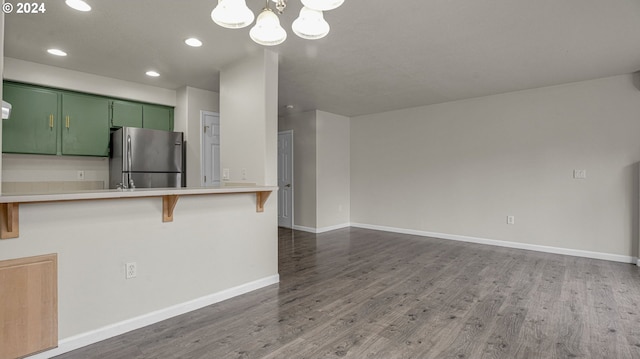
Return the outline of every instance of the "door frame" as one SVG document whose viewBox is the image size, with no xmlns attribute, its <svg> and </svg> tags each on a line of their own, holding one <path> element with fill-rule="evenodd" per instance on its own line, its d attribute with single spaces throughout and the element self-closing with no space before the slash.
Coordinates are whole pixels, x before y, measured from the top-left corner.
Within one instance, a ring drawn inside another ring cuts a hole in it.
<svg viewBox="0 0 640 359">
<path fill-rule="evenodd" d="M 200 110 L 199 131 L 200 165 L 200 186 L 205 187 L 204 175 L 205 165 L 204 160 L 205 162 L 204 149 L 204 130 L 203 132 L 204 124 L 204 119 L 205 115 L 210 115 L 217 116 L 220 122 L 220 116 L 219 112 Z M 218 166 L 221 166 L 221 163 L 218 163 Z M 222 184 L 222 178 L 221 181 Z"/>
<path fill-rule="evenodd" d="M 293 229 L 295 226 L 295 187 L 296 189 L 295 183 L 294 154 L 294 130 L 285 130 L 283 131 L 279 131 L 277 135 L 284 134 L 291 134 L 291 155 L 290 159 L 291 177 L 292 186 L 291 187 L 291 227 L 282 227 L 287 228 Z"/>
</svg>

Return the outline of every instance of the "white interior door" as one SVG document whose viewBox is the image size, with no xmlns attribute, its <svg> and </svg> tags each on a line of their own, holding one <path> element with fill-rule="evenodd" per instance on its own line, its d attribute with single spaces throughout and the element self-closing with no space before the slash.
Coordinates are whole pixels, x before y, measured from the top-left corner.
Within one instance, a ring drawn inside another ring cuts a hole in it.
<svg viewBox="0 0 640 359">
<path fill-rule="evenodd" d="M 279 188 L 278 193 L 278 225 L 282 227 L 293 228 L 293 131 L 286 131 L 278 133 L 278 184 Z"/>
<path fill-rule="evenodd" d="M 213 112 L 201 111 L 201 120 L 202 126 L 201 130 L 202 134 L 202 173 L 203 177 L 201 182 L 203 186 L 211 186 L 220 185 L 220 127 L 219 114 Z"/>
</svg>

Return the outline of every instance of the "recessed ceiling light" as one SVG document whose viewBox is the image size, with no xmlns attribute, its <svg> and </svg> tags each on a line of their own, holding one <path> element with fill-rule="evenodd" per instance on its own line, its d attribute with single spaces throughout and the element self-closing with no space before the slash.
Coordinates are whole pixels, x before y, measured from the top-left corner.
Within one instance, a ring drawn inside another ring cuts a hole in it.
<svg viewBox="0 0 640 359">
<path fill-rule="evenodd" d="M 48 53 L 57 56 L 67 56 L 67 53 L 59 49 L 56 49 L 52 48 L 47 50 Z"/>
<path fill-rule="evenodd" d="M 146 74 L 147 76 L 154 77 L 158 77 L 161 75 L 158 72 L 154 71 L 147 71 Z"/>
<path fill-rule="evenodd" d="M 190 46 L 194 47 L 198 47 L 202 46 L 203 43 L 198 39 L 196 38 L 189 38 L 185 40 L 185 43 Z"/>
<path fill-rule="evenodd" d="M 82 0 L 66 0 L 65 3 L 70 7 L 76 10 L 86 12 L 91 10 L 91 6 L 84 1 Z"/>
</svg>

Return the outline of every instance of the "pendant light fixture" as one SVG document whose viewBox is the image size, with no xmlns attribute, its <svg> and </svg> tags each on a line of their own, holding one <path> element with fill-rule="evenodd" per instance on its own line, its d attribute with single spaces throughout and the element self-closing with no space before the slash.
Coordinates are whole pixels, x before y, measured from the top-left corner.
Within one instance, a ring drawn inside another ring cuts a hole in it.
<svg viewBox="0 0 640 359">
<path fill-rule="evenodd" d="M 331 26 L 324 20 L 323 11 L 333 10 L 343 4 L 345 0 L 301 0 L 303 6 L 298 17 L 292 24 L 292 30 L 298 36 L 304 39 L 313 40 L 325 37 L 329 32 Z M 265 6 L 256 19 L 256 23 L 250 31 L 250 38 L 257 43 L 266 46 L 272 46 L 280 44 L 286 40 L 287 34 L 280 24 L 278 16 L 269 6 L 269 0 L 266 0 Z M 211 16 L 214 22 L 222 27 L 235 29 L 246 27 L 253 22 L 254 14 L 247 6 L 245 0 L 218 0 L 217 6 L 213 9 Z M 287 5 L 287 0 L 273 0 L 278 14 L 282 14 Z"/>
</svg>

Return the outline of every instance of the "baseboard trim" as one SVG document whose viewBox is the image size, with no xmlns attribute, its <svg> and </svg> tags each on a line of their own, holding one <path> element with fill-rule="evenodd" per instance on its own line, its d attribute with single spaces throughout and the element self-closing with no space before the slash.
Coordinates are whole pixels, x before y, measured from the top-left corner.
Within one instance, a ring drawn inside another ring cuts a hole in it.
<svg viewBox="0 0 640 359">
<path fill-rule="evenodd" d="M 345 223 L 341 224 L 318 228 L 307 227 L 303 226 L 295 225 L 294 224 L 293 229 L 311 233 L 318 234 L 327 232 L 339 229 L 347 228 L 351 226 L 351 224 L 349 223 Z"/>
<path fill-rule="evenodd" d="M 639 266 L 640 266 L 640 257 L 638 260 L 637 258 L 637 262 L 636 265 Z"/>
<path fill-rule="evenodd" d="M 316 229 L 311 227 L 302 226 L 298 225 L 293 225 L 292 229 L 306 232 L 311 233 L 316 233 Z"/>
<path fill-rule="evenodd" d="M 636 262 L 640 267 L 640 260 L 633 257 L 615 254 L 580 250 L 557 247 L 539 245 L 498 240 L 449 234 L 416 230 L 393 227 L 356 223 L 351 223 L 351 227 L 384 231 L 389 232 L 429 237 L 481 244 L 520 249 L 557 254 L 605 260 L 626 263 L 632 263 Z"/>
<path fill-rule="evenodd" d="M 30 359 L 42 359 L 49 358 L 128 332 L 137 329 L 198 309 L 268 286 L 274 284 L 279 283 L 279 275 L 276 274 L 215 293 L 153 312 L 110 325 L 91 331 L 60 340 L 57 348 L 28 357 Z"/>
</svg>

